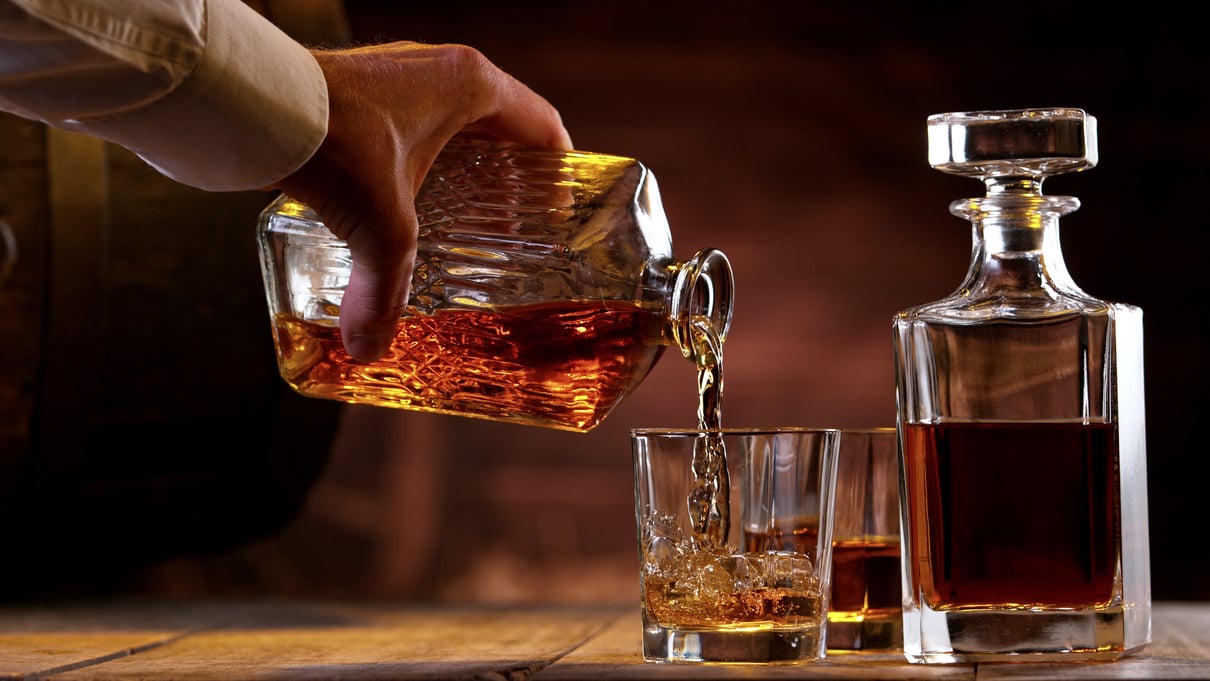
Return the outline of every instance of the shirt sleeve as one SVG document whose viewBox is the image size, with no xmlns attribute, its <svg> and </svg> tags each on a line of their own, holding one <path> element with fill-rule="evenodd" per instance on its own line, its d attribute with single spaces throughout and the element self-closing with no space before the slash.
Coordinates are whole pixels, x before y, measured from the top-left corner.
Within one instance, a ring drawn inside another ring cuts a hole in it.
<svg viewBox="0 0 1210 681">
<path fill-rule="evenodd" d="M 256 189 L 272 185 L 304 164 L 323 140 L 327 130 L 328 104 L 326 84 L 314 55 L 239 0 L 0 0 L 0 109 L 65 129 L 92 135 L 129 148 L 162 173 L 182 183 L 213 191 Z"/>
</svg>

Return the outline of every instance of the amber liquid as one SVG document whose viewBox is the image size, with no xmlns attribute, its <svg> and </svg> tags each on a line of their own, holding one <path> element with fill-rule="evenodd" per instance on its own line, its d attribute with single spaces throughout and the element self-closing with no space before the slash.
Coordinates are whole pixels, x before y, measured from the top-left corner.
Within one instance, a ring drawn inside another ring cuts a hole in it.
<svg viewBox="0 0 1210 681">
<path fill-rule="evenodd" d="M 874 617 L 900 618 L 902 606 L 900 568 L 900 547 L 897 539 L 881 540 L 852 539 L 835 541 L 833 545 L 831 596 L 829 618 L 856 620 Z"/>
<path fill-rule="evenodd" d="M 795 629 L 818 623 L 822 604 L 817 590 L 793 584 L 784 586 L 764 584 L 734 587 L 734 578 L 729 575 L 716 589 L 695 579 L 673 578 L 649 574 L 643 579 L 644 605 L 651 617 L 664 626 L 687 630 L 697 629 L 712 631 L 731 627 L 755 630 Z M 737 564 L 737 557 L 722 553 L 699 552 L 692 557 L 703 570 L 694 570 L 698 573 L 725 574 L 726 567 Z M 754 556 L 751 561 L 754 565 L 766 556 Z M 712 564 L 708 563 L 710 555 L 715 555 Z M 768 569 L 785 568 L 779 565 Z"/>
<path fill-rule="evenodd" d="M 401 318 L 398 333 L 385 357 L 370 364 L 355 363 L 345 352 L 338 329 L 279 315 L 275 321 L 277 346 L 283 378 L 302 394 L 345 401 L 525 423 L 581 432 L 592 429 L 643 380 L 662 353 L 661 322 L 656 314 L 629 304 L 606 302 L 572 302 L 478 310 L 446 310 Z"/>
<path fill-rule="evenodd" d="M 833 542 L 830 617 L 835 614 L 852 618 L 889 615 L 898 618 L 901 614 L 900 548 L 897 539 L 883 540 L 852 539 Z M 745 550 L 752 552 L 775 551 L 790 551 L 809 556 L 815 556 L 818 537 L 818 521 L 814 519 L 797 519 L 787 528 L 775 527 L 770 531 L 744 530 Z"/>
<path fill-rule="evenodd" d="M 722 428 L 721 411 L 723 387 L 723 366 L 722 339 L 706 319 L 698 319 L 691 325 L 690 356 L 698 371 L 698 428 L 709 433 L 704 437 L 695 439 L 692 467 L 695 482 L 687 498 L 690 522 L 694 531 L 693 544 L 700 549 L 724 547 L 730 530 L 730 478 L 724 440 L 718 431 Z"/>
<path fill-rule="evenodd" d="M 1114 424 L 1025 423 L 904 425 L 904 450 L 914 582 L 921 587 L 923 600 L 935 611 L 966 607 L 1095 607 L 1112 599 L 1118 545 L 1116 495 L 1117 440 Z"/>
<path fill-rule="evenodd" d="M 744 529 L 744 545 L 746 551 L 753 552 L 786 551 L 798 553 L 807 556 L 815 556 L 818 542 L 818 519 L 802 517 L 794 520 L 784 526 L 776 522 L 772 529 L 755 530 L 750 528 Z"/>
<path fill-rule="evenodd" d="M 822 606 L 820 590 L 808 556 L 815 554 L 817 523 L 792 522 L 785 531 L 744 531 L 744 551 L 734 553 L 730 547 L 686 547 L 677 560 L 664 562 L 664 569 L 652 570 L 651 566 L 662 561 L 649 556 L 643 581 L 644 601 L 648 614 L 662 625 L 682 629 L 718 630 L 733 627 L 755 630 L 795 629 L 818 624 Z"/>
</svg>

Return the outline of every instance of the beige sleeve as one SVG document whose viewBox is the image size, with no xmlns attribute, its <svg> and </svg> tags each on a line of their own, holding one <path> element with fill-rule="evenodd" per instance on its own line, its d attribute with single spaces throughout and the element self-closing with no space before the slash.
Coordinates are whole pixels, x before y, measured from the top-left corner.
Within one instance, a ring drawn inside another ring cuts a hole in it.
<svg viewBox="0 0 1210 681">
<path fill-rule="evenodd" d="M 327 89 L 322 73 L 311 53 L 239 0 L 0 0 L 0 109 L 108 140 L 131 149 L 167 176 L 196 187 L 215 191 L 263 188 L 293 172 L 313 154 L 327 132 Z"/>
</svg>

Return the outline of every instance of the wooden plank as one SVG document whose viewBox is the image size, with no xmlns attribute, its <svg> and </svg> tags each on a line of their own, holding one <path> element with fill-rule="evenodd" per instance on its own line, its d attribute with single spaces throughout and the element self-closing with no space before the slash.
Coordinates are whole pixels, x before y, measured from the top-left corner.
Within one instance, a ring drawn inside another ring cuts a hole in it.
<svg viewBox="0 0 1210 681">
<path fill-rule="evenodd" d="M 72 680 L 175 679 L 180 680 L 239 679 L 495 679 L 525 678 L 581 644 L 604 627 L 608 616 L 598 608 L 529 608 L 441 607 L 437 608 L 334 604 L 281 604 L 256 610 L 246 606 L 222 626 L 198 631 L 128 655 L 55 675 L 56 679 Z"/>
<path fill-rule="evenodd" d="M 902 678 L 1044 680 L 1140 678 L 1210 679 L 1210 603 L 1157 603 L 1153 643 L 1140 654 L 1113 663 L 1051 664 L 908 665 L 898 653 L 831 653 L 827 660 L 793 665 L 714 665 L 645 663 L 641 658 L 639 614 L 632 608 L 612 606 L 535 607 L 378 604 L 322 602 L 208 602 L 121 602 L 93 605 L 0 607 L 0 679 L 54 678 L 81 681 L 253 679 L 302 680 L 340 678 L 377 679 L 514 679 L 598 681 L 659 678 L 678 679 L 895 679 Z"/>
<path fill-rule="evenodd" d="M 642 654 L 640 614 L 635 610 L 617 619 L 605 630 L 534 676 L 535 681 L 622 681 L 645 679 L 822 679 L 976 679 L 973 665 L 922 666 L 908 664 L 899 653 L 830 653 L 825 660 L 792 664 L 764 665 L 728 665 L 685 663 L 650 663 L 643 660 Z"/>
<path fill-rule="evenodd" d="M 73 605 L 11 606 L 0 608 L 0 679 L 24 679 L 57 671 L 91 667 L 105 661 L 131 655 L 172 640 L 190 631 L 212 625 L 230 616 L 226 609 L 211 606 L 169 607 L 159 604 L 126 602 Z"/>
</svg>

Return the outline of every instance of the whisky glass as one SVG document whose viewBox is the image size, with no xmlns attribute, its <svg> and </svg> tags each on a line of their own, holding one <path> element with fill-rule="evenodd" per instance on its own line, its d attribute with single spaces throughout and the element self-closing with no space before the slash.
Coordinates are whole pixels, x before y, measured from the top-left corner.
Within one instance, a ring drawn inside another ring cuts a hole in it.
<svg viewBox="0 0 1210 681">
<path fill-rule="evenodd" d="M 894 427 L 844 428 L 841 434 L 834 512 L 831 593 L 828 616 L 827 645 L 830 651 L 898 651 L 902 646 L 902 597 L 900 563 L 899 467 L 897 433 Z"/>
<path fill-rule="evenodd" d="M 832 552 L 832 524 L 839 431 L 827 429 L 783 428 L 702 430 L 680 429 L 637 429 L 632 431 L 642 603 L 644 659 L 655 662 L 781 663 L 804 662 L 824 658 Z M 721 505 L 736 512 L 713 539 L 703 537 L 692 517 L 700 486 L 700 451 L 717 445 L 725 453 L 725 487 L 715 491 L 728 495 Z"/>
</svg>

